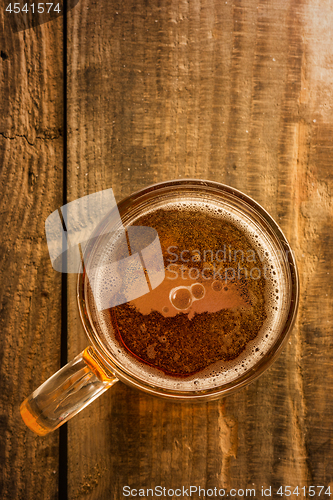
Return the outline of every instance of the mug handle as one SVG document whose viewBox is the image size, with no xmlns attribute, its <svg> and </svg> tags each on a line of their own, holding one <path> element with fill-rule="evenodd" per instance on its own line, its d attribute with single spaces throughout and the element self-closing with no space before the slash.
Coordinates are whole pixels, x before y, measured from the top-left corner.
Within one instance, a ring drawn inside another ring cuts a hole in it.
<svg viewBox="0 0 333 500">
<path fill-rule="evenodd" d="M 71 361 L 52 376 L 46 381 L 26 399 L 21 405 L 20 410 L 23 420 L 28 427 L 37 434 L 42 436 L 56 429 L 79 412 L 119 380 L 106 368 L 97 355 L 93 348 L 89 346 Z"/>
</svg>

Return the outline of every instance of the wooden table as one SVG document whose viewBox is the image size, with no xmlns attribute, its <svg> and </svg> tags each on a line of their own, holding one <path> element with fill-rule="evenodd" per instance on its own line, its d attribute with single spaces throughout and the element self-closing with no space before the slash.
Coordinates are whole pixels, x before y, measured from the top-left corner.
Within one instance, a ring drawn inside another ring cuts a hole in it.
<svg viewBox="0 0 333 500">
<path fill-rule="evenodd" d="M 292 494 L 291 499 L 304 499 L 302 487 L 316 486 L 316 498 L 330 499 L 324 492 L 329 485 L 333 494 L 333 450 L 331 429 L 333 417 L 332 281 L 333 215 L 333 4 L 328 0 L 171 0 L 147 2 L 143 0 L 81 0 L 68 14 L 66 22 L 60 17 L 41 26 L 15 33 L 4 26 L 4 3 L 0 15 L 0 62 L 1 284 L 0 293 L 1 315 L 0 359 L 1 391 L 0 436 L 0 498 L 15 500 L 122 500 L 124 485 L 136 488 L 199 486 L 203 488 L 256 489 L 256 498 L 262 498 L 261 489 L 272 487 L 272 498 L 287 498 L 276 494 L 279 486 L 299 487 L 299 496 Z M 290 341 L 279 359 L 256 383 L 223 400 L 200 405 L 174 404 L 148 396 L 119 383 L 82 412 L 64 428 L 42 438 L 35 435 L 22 423 L 18 406 L 27 395 L 59 368 L 61 349 L 70 359 L 87 345 L 76 307 L 74 276 L 65 277 L 51 269 L 44 230 L 45 217 L 64 203 L 111 186 L 118 201 L 141 187 L 160 181 L 187 177 L 215 180 L 235 187 L 256 199 L 279 223 L 297 254 L 301 284 L 300 311 Z M 319 498 L 319 486 L 326 486 Z"/>
</svg>

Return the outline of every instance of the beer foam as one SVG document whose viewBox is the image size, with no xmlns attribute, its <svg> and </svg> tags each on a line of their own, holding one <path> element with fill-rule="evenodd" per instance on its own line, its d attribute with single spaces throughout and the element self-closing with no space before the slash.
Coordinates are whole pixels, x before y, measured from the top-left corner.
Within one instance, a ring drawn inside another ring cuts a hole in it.
<svg viewBox="0 0 333 500">
<path fill-rule="evenodd" d="M 166 212 L 173 210 L 186 211 L 200 211 L 218 219 L 222 219 L 230 222 L 243 232 L 249 240 L 267 271 L 265 285 L 265 309 L 267 318 L 255 339 L 248 341 L 246 347 L 236 359 L 229 361 L 218 361 L 193 375 L 181 376 L 169 375 L 154 367 L 142 362 L 130 354 L 116 339 L 114 332 L 114 327 L 108 310 L 98 311 L 94 304 L 93 294 L 87 290 L 90 314 L 98 334 L 113 358 L 130 374 L 157 387 L 174 391 L 186 392 L 212 389 L 237 380 L 239 377 L 255 367 L 274 345 L 282 330 L 289 310 L 289 291 L 286 275 L 284 260 L 265 233 L 251 219 L 236 208 L 228 206 L 224 207 L 223 202 L 212 200 L 208 203 L 194 196 L 184 201 L 157 201 L 144 212 L 142 210 L 135 214 L 124 215 L 123 223 L 125 227 L 134 223 L 142 216 L 160 209 Z M 105 264 L 109 259 L 117 244 L 117 240 L 111 240 L 105 244 L 98 247 L 103 249 L 94 255 L 95 262 L 96 276 L 94 283 L 94 295 L 99 293 L 98 290 L 108 286 L 115 277 L 107 275 L 104 270 Z M 165 303 L 164 308 L 165 315 L 169 313 L 170 303 Z M 200 300 L 202 292 L 199 285 L 197 292 Z M 182 299 L 186 301 L 185 293 Z M 220 286 L 215 284 L 216 290 Z M 256 301 L 255 296 L 250 299 Z"/>
</svg>

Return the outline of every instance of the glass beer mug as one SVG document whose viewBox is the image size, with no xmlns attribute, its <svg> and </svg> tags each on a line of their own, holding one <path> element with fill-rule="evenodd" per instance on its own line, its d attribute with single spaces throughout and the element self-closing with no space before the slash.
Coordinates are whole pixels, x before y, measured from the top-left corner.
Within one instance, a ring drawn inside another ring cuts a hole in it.
<svg viewBox="0 0 333 500">
<path fill-rule="evenodd" d="M 77 297 L 80 316 L 90 344 L 86 349 L 38 388 L 21 404 L 21 414 L 28 427 L 41 436 L 53 431 L 80 411 L 119 380 L 147 393 L 179 401 L 205 401 L 228 395 L 253 381 L 267 369 L 284 347 L 295 320 L 298 305 L 299 285 L 295 258 L 287 240 L 276 223 L 260 205 L 244 194 L 232 188 L 215 182 L 188 179 L 165 182 L 151 186 L 128 197 L 117 206 L 111 189 L 74 201 L 54 213 L 46 220 L 46 232 L 49 251 L 54 269 L 61 272 L 78 272 Z"/>
</svg>

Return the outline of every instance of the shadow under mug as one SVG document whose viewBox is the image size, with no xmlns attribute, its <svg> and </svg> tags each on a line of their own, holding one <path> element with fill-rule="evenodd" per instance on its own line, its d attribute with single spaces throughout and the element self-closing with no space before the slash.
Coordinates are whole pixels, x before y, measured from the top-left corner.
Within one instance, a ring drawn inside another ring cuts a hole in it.
<svg viewBox="0 0 333 500">
<path fill-rule="evenodd" d="M 284 347 L 294 323 L 298 307 L 299 285 L 296 263 L 293 253 L 286 238 L 277 224 L 261 206 L 249 197 L 233 188 L 215 182 L 190 179 L 165 182 L 153 185 L 135 193 L 117 205 L 124 227 L 128 227 L 133 219 L 142 213 L 177 202 L 189 199 L 216 205 L 239 216 L 264 238 L 276 258 L 278 274 L 283 282 L 283 305 L 275 328 L 274 339 L 261 357 L 257 357 L 249 368 L 226 382 L 200 388 L 194 387 L 184 390 L 181 383 L 171 388 L 166 384 L 157 383 L 156 379 L 147 377 L 144 371 L 134 371 L 124 365 L 115 352 L 111 351 L 101 331 L 97 314 L 92 305 L 91 292 L 87 273 L 81 272 L 78 277 L 77 292 L 78 305 L 82 322 L 91 345 L 46 381 L 23 402 L 20 409 L 23 420 L 29 428 L 39 435 L 44 435 L 57 428 L 75 415 L 119 380 L 131 386 L 150 394 L 167 398 L 176 401 L 206 401 L 228 395 L 255 380 L 270 366 Z M 101 240 L 105 239 L 107 220 L 106 216 L 103 231 L 98 226 L 86 250 L 89 259 L 101 245 Z M 97 236 L 103 232 L 103 239 Z"/>
</svg>

